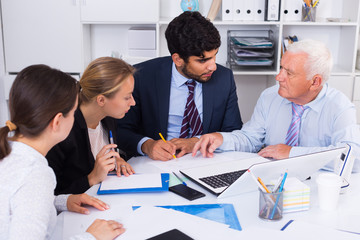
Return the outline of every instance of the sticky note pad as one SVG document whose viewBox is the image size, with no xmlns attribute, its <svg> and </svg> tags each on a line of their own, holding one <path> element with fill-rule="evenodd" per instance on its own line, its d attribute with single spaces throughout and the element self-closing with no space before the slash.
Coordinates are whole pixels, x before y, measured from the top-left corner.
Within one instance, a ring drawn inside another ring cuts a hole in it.
<svg viewBox="0 0 360 240">
<path fill-rule="evenodd" d="M 305 184 L 298 179 L 293 177 L 291 177 L 286 180 L 284 187 L 283 210 L 284 213 L 294 212 L 308 210 L 310 207 L 310 187 Z"/>
</svg>

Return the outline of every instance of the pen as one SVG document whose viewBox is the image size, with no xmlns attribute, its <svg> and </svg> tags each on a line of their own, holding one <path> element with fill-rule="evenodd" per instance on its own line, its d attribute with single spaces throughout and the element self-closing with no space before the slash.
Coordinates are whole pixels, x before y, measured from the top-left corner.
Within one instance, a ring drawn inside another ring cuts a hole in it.
<svg viewBox="0 0 360 240">
<path fill-rule="evenodd" d="M 278 189 L 279 188 L 283 178 L 283 174 L 281 174 L 276 184 L 275 184 L 272 192 L 275 193 Z"/>
<path fill-rule="evenodd" d="M 178 175 L 173 172 L 172 172 L 178 180 L 182 182 L 183 185 L 187 186 L 187 185 Z"/>
<path fill-rule="evenodd" d="M 164 142 L 166 143 L 166 141 L 162 134 L 160 132 L 159 135 Z M 177 156 L 173 155 L 173 158 L 176 159 L 176 157 Z"/>
<path fill-rule="evenodd" d="M 276 209 L 280 198 L 280 194 L 277 196 L 277 197 L 273 210 L 271 214 L 270 219 L 273 219 L 275 212 Z M 283 187 L 286 179 L 287 177 L 287 172 L 285 172 L 283 179 L 280 186 L 279 193 L 280 193 L 283 191 Z"/>
<path fill-rule="evenodd" d="M 114 141 L 111 129 L 109 132 L 110 144 L 114 144 Z M 116 168 L 116 158 L 114 162 L 115 166 Z M 111 150 L 115 151 L 114 147 L 113 149 L 112 147 Z"/>
</svg>

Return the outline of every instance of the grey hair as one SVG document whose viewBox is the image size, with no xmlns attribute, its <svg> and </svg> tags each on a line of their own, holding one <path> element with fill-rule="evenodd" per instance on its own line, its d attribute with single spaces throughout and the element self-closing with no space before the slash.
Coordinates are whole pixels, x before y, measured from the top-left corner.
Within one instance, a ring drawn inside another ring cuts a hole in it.
<svg viewBox="0 0 360 240">
<path fill-rule="evenodd" d="M 294 53 L 302 52 L 308 55 L 307 60 L 304 65 L 307 75 L 307 79 L 310 80 L 317 74 L 321 75 L 323 79 L 324 84 L 329 78 L 333 63 L 331 53 L 324 43 L 309 39 L 305 39 L 307 40 L 302 40 L 289 45 L 287 51 Z"/>
</svg>

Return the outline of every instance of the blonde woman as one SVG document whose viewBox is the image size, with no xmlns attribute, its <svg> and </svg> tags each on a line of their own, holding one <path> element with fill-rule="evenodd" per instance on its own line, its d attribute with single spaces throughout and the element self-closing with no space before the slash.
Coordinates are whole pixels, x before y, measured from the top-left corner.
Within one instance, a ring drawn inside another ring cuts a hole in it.
<svg viewBox="0 0 360 240">
<path fill-rule="evenodd" d="M 114 170 L 116 161 L 117 176 L 123 175 L 128 176 L 134 173 L 132 167 L 114 150 L 118 146 L 115 144 L 111 144 L 110 131 L 116 144 L 117 140 L 116 119 L 123 118 L 131 106 L 136 105 L 132 95 L 134 84 L 134 77 L 133 79 L 134 68 L 122 60 L 109 57 L 102 57 L 91 62 L 84 72 L 80 80 L 79 106 L 75 113 L 75 122 L 68 137 L 50 150 L 46 157 L 50 165 L 53 169 L 56 175 L 57 181 L 57 186 L 55 190 L 55 194 L 76 193 L 82 193 L 92 186 L 103 181 L 109 172 Z"/>
<path fill-rule="evenodd" d="M 48 164 L 45 158 L 46 153 L 56 144 L 66 138 L 72 128 L 74 120 L 74 115 L 77 105 L 78 88 L 75 79 L 64 73 L 44 65 L 33 65 L 22 70 L 17 76 L 11 88 L 9 99 L 9 105 L 11 120 L 7 121 L 5 127 L 0 128 L 0 227 L 0 239 L 23 239 L 32 240 L 49 239 L 56 223 L 56 211 L 66 210 L 83 213 L 89 213 L 81 204 L 91 205 L 102 211 L 109 207 L 101 201 L 86 194 L 74 195 L 60 195 L 54 198 L 54 190 L 56 183 L 54 173 Z M 96 220 L 85 232 L 74 238 L 79 239 L 113 239 L 125 231 L 121 224 L 114 221 Z M 10 131 L 12 137 L 8 137 Z"/>
</svg>

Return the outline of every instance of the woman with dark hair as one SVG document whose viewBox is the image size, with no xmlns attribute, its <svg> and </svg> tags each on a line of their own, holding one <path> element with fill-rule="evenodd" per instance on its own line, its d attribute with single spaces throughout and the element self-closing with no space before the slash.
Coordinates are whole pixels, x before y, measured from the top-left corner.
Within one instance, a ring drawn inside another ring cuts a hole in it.
<svg viewBox="0 0 360 240">
<path fill-rule="evenodd" d="M 11 120 L 6 122 L 6 126 L 0 129 L 0 206 L 0 239 L 49 239 L 56 222 L 56 211 L 68 210 L 88 214 L 87 209 L 80 206 L 84 204 L 91 205 L 101 210 L 109 208 L 105 203 L 86 194 L 76 195 L 61 195 L 54 198 L 54 190 L 56 183 L 54 173 L 48 165 L 44 156 L 56 144 L 66 138 L 73 124 L 77 102 L 78 88 L 75 80 L 67 74 L 44 65 L 34 65 L 24 69 L 17 75 L 10 92 L 9 105 Z M 112 239 L 124 232 L 122 225 L 114 221 L 97 220 L 88 228 L 86 233 L 79 235 L 77 239 Z M 7 136 L 11 133 L 12 137 Z"/>
<path fill-rule="evenodd" d="M 70 193 L 75 194 L 84 192 L 94 185 L 99 183 L 104 180 L 108 173 L 116 167 L 118 176 L 124 175 L 128 176 L 134 173 L 132 167 L 124 160 L 125 156 L 121 157 L 119 153 L 112 150 L 118 146 L 111 143 L 110 134 L 111 131 L 115 143 L 119 140 L 117 138 L 116 119 L 122 118 L 135 103 L 132 94 L 134 86 L 134 77 L 133 79 L 134 68 L 122 60 L 109 57 L 102 57 L 91 62 L 84 72 L 79 82 L 81 89 L 79 96 L 79 106 L 75 113 L 75 121 L 72 129 L 68 137 L 50 150 L 46 157 L 50 166 L 54 170 L 57 180 L 57 185 L 55 191 L 55 195 Z"/>
</svg>

